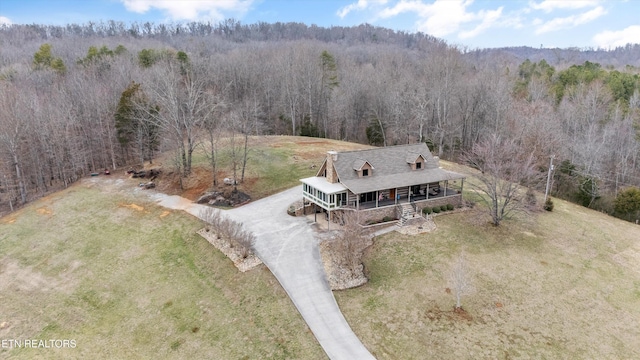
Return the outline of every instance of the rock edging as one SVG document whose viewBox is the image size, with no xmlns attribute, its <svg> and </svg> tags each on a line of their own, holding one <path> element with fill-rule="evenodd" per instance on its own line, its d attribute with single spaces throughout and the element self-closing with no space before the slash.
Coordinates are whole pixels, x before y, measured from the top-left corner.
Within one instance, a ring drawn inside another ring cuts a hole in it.
<svg viewBox="0 0 640 360">
<path fill-rule="evenodd" d="M 222 238 L 218 238 L 214 231 L 207 231 L 207 227 L 196 232 L 199 234 L 231 260 L 236 268 L 242 272 L 248 271 L 263 263 L 255 254 L 251 254 L 247 257 L 243 258 L 237 253 L 235 249 L 231 247 L 229 242 Z"/>
</svg>

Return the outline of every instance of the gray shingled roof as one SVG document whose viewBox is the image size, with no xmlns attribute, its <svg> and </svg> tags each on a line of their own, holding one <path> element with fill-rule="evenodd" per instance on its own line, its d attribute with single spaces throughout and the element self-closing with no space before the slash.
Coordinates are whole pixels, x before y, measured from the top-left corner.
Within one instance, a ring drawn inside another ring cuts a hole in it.
<svg viewBox="0 0 640 360">
<path fill-rule="evenodd" d="M 438 160 L 434 158 L 424 143 L 395 146 L 354 151 L 339 152 L 334 167 L 341 183 L 354 193 L 358 194 L 373 191 L 436 182 L 446 180 L 461 179 L 466 176 L 457 173 L 444 170 L 439 168 Z M 354 168 L 356 161 L 368 161 L 373 167 L 370 176 L 360 178 Z M 412 170 L 409 160 L 414 161 L 420 154 L 426 160 L 425 169 Z"/>
<path fill-rule="evenodd" d="M 363 159 L 355 159 L 352 168 L 357 171 L 361 170 L 363 166 L 367 163 L 367 161 Z"/>
<path fill-rule="evenodd" d="M 414 164 L 420 155 L 419 153 L 409 152 L 407 152 L 406 160 L 405 161 L 410 164 Z"/>
</svg>

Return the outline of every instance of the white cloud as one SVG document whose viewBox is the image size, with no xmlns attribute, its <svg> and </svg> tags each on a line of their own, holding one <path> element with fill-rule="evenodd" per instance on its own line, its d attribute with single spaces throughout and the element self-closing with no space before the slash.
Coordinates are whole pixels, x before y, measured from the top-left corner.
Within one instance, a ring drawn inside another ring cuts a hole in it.
<svg viewBox="0 0 640 360">
<path fill-rule="evenodd" d="M 494 26 L 495 23 L 501 18 L 503 7 L 497 8 L 497 10 L 482 12 L 478 15 L 482 18 L 482 22 L 473 29 L 469 31 L 464 31 L 459 34 L 459 38 L 464 39 L 468 38 L 472 38 L 478 35 L 484 31 Z"/>
<path fill-rule="evenodd" d="M 600 6 L 583 13 L 566 17 L 556 18 L 546 21 L 534 21 L 538 26 L 535 31 L 536 34 L 540 34 L 569 28 L 584 24 L 594 20 L 606 14 L 607 12 L 603 7 Z"/>
<path fill-rule="evenodd" d="M 595 35 L 593 38 L 595 44 L 600 47 L 606 48 L 613 47 L 624 46 L 628 44 L 636 44 L 640 43 L 640 25 L 633 25 L 619 31 L 604 31 Z"/>
<path fill-rule="evenodd" d="M 495 10 L 482 10 L 478 12 L 470 12 L 466 10 L 473 2 L 473 0 L 436 0 L 431 3 L 426 3 L 421 0 L 401 0 L 395 6 L 386 8 L 378 13 L 378 17 L 383 18 L 388 18 L 396 16 L 403 13 L 414 13 L 418 18 L 416 25 L 417 30 L 427 33 L 434 36 L 440 37 L 459 32 L 461 27 L 465 24 L 471 24 L 480 23 L 472 29 L 460 32 L 458 36 L 461 38 L 470 38 L 476 36 L 487 29 L 493 27 L 502 16 L 502 7 Z"/>
<path fill-rule="evenodd" d="M 383 5 L 387 3 L 387 0 L 358 0 L 357 3 L 353 3 L 341 8 L 337 11 L 337 15 L 341 18 L 343 18 L 351 12 L 354 11 L 362 11 L 368 9 L 372 5 Z"/>
<path fill-rule="evenodd" d="M 224 12 L 231 12 L 243 14 L 248 10 L 254 0 L 184 0 L 180 1 L 174 0 L 121 0 L 128 11 L 140 13 L 144 13 L 152 9 L 156 9 L 164 12 L 170 19 L 179 21 L 184 20 L 195 21 L 204 19 L 217 21 L 225 18 Z"/>
<path fill-rule="evenodd" d="M 562 10 L 569 9 L 573 10 L 574 9 L 590 8 L 598 5 L 602 2 L 598 0 L 569 0 L 571 1 L 563 0 L 545 0 L 539 3 L 530 0 L 529 5 L 532 9 L 544 11 L 548 13 L 558 9 Z"/>
<path fill-rule="evenodd" d="M 11 25 L 12 23 L 12 22 L 9 18 L 2 16 L 0 16 L 0 25 Z"/>
</svg>

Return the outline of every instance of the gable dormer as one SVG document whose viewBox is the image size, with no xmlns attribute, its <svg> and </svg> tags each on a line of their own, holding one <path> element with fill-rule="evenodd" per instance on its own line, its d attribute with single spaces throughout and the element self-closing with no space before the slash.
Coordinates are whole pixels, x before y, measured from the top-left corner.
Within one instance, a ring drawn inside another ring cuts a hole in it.
<svg viewBox="0 0 640 360">
<path fill-rule="evenodd" d="M 416 153 L 408 153 L 406 158 L 406 162 L 411 166 L 412 170 L 420 170 L 425 168 L 426 166 L 426 160 L 423 155 Z"/>
<path fill-rule="evenodd" d="M 353 164 L 352 168 L 358 173 L 358 177 L 367 177 L 372 176 L 372 171 L 373 173 L 374 168 L 369 161 L 361 159 L 356 159 Z"/>
</svg>

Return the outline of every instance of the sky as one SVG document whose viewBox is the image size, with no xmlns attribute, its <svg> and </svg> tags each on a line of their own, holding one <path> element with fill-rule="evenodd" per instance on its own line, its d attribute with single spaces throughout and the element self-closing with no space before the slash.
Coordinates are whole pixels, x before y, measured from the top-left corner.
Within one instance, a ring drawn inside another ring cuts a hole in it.
<svg viewBox="0 0 640 360">
<path fill-rule="evenodd" d="M 216 23 L 231 18 L 246 24 L 261 22 L 298 22 L 326 27 L 335 26 L 356 26 L 364 23 L 406 32 L 421 32 L 443 39 L 448 43 L 469 49 L 520 46 L 555 48 L 599 48 L 610 49 L 630 43 L 640 43 L 640 0 L 0 0 L 0 24 L 34 24 L 65 25 L 71 23 L 83 24 L 88 22 L 108 21 L 170 23 L 201 21 Z"/>
</svg>

